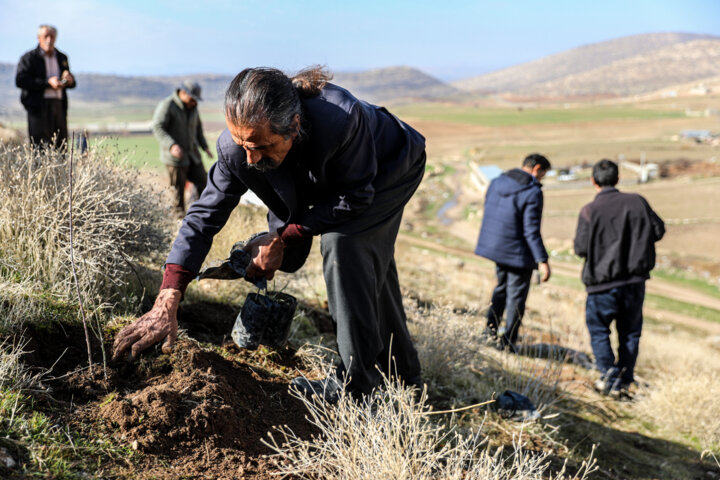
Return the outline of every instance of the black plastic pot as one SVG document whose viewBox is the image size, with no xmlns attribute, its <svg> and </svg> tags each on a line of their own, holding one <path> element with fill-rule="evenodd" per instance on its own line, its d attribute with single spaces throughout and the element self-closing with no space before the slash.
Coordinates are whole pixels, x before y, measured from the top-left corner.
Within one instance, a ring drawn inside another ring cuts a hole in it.
<svg viewBox="0 0 720 480">
<path fill-rule="evenodd" d="M 253 350 L 257 348 L 259 344 L 275 348 L 281 347 L 287 342 L 293 317 L 297 304 L 295 297 L 281 292 L 268 292 L 268 296 L 255 293 L 248 294 L 242 309 L 235 322 L 232 332 L 232 338 L 239 347 Z"/>
</svg>

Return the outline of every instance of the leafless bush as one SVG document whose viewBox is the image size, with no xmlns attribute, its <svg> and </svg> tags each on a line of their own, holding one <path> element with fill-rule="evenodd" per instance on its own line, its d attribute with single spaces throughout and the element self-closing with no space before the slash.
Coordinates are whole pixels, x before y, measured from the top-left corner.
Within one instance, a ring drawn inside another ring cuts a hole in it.
<svg viewBox="0 0 720 480">
<path fill-rule="evenodd" d="M 79 269 L 79 282 L 82 296 L 93 305 L 103 303 L 126 287 L 132 274 L 131 261 L 165 249 L 168 236 L 165 220 L 167 210 L 160 206 L 159 198 L 143 186 L 136 171 L 115 165 L 110 155 L 91 150 L 87 155 L 76 158 L 73 175 L 73 214 L 75 259 Z M 70 260 L 68 191 L 70 175 L 68 157 L 64 150 L 36 149 L 30 146 L 16 146 L 0 145 L 0 177 L 2 184 L 0 191 L 0 276 L 12 282 L 24 282 L 43 287 L 44 291 L 61 302 L 74 303 L 74 290 Z"/>
<path fill-rule="evenodd" d="M 406 302 L 406 309 L 410 320 L 409 327 L 416 343 L 423 371 L 423 377 L 432 391 L 441 391 L 450 395 L 458 404 L 487 400 L 506 390 L 512 390 L 529 397 L 540 410 L 547 408 L 561 398 L 562 391 L 558 384 L 565 363 L 563 358 L 538 359 L 519 355 L 509 355 L 485 346 L 480 336 L 484 321 L 479 321 L 476 315 L 453 312 L 452 308 L 438 306 L 420 309 L 410 302 Z"/>
<path fill-rule="evenodd" d="M 653 380 L 650 386 L 642 391 L 634 407 L 639 415 L 652 417 L 665 431 L 682 433 L 698 439 L 702 447 L 718 453 L 720 448 L 720 385 L 717 381 L 717 362 L 685 362 L 682 369 L 678 367 L 675 371 L 661 373 Z"/>
<path fill-rule="evenodd" d="M 477 319 L 473 316 L 455 313 L 450 307 L 433 306 L 426 308 L 420 308 L 412 301 L 406 301 L 405 306 L 409 320 L 408 325 L 415 341 L 422 368 L 423 378 L 431 390 L 449 390 L 456 401 L 463 403 L 490 398 L 493 392 L 491 387 L 476 374 L 487 365 L 487 359 L 483 351 Z"/>
<path fill-rule="evenodd" d="M 7 390 L 16 391 L 21 391 L 36 388 L 39 384 L 42 373 L 38 374 L 32 374 L 20 360 L 21 356 L 25 353 L 24 349 L 26 345 L 12 338 L 5 338 L 0 343 L 0 393 Z"/>
<path fill-rule="evenodd" d="M 344 395 L 336 406 L 300 397 L 309 411 L 309 421 L 320 430 L 319 436 L 309 439 L 302 439 L 286 427 L 279 428 L 266 443 L 276 452 L 275 456 L 281 474 L 319 480 L 332 479 L 358 480 L 495 479 L 528 479 L 563 478 L 564 472 L 550 475 L 547 454 L 538 454 L 524 451 L 520 446 L 522 442 L 517 437 L 509 456 L 500 449 L 493 451 L 479 434 L 464 434 L 432 421 L 423 395 L 417 400 L 411 390 L 387 382 L 383 390 L 360 402 Z M 594 469 L 591 459 L 574 478 L 583 479 Z"/>
</svg>

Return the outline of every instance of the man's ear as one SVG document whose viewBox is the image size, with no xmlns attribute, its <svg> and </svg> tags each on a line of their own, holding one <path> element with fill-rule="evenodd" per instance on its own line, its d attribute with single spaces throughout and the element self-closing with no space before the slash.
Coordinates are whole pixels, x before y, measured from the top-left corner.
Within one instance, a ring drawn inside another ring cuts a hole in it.
<svg viewBox="0 0 720 480">
<path fill-rule="evenodd" d="M 293 138 L 299 135 L 300 131 L 300 116 L 299 114 L 295 114 L 292 121 L 292 124 L 295 130 L 293 134 Z"/>
</svg>

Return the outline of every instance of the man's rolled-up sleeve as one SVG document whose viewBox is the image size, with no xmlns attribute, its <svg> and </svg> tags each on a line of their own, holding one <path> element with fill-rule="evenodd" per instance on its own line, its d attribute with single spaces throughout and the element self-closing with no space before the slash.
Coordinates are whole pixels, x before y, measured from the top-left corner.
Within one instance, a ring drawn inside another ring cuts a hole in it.
<svg viewBox="0 0 720 480">
<path fill-rule="evenodd" d="M 378 165 L 373 136 L 369 129 L 361 107 L 357 104 L 349 115 L 344 137 L 337 151 L 328 161 L 326 167 L 328 180 L 334 185 L 334 194 L 319 201 L 299 219 L 298 223 L 313 234 L 319 234 L 334 226 L 344 223 L 358 216 L 372 204 L 376 192 L 372 184 L 377 174 Z"/>
<path fill-rule="evenodd" d="M 229 164 L 222 155 L 218 144 L 218 161 L 210 168 L 207 185 L 199 200 L 193 203 L 184 219 L 166 262 L 168 264 L 178 264 L 195 273 L 199 271 L 210 249 L 214 235 L 220 231 L 227 221 L 232 211 L 238 204 L 242 195 L 248 190 L 244 183 L 236 176 L 232 174 Z"/>
</svg>

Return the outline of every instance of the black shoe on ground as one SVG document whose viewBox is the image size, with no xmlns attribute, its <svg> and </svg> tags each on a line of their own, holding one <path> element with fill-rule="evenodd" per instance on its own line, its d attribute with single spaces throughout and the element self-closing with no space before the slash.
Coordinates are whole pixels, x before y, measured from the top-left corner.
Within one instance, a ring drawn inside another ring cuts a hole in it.
<svg viewBox="0 0 720 480">
<path fill-rule="evenodd" d="M 620 384 L 618 385 L 614 385 L 610 390 L 608 394 L 610 397 L 617 401 L 630 401 L 634 399 L 634 395 L 630 389 L 630 385 L 624 384 Z"/>
<path fill-rule="evenodd" d="M 290 383 L 291 388 L 294 388 L 308 398 L 315 396 L 322 399 L 325 402 L 332 405 L 338 402 L 342 392 L 343 386 L 334 375 L 321 380 L 309 380 L 301 375 L 293 379 Z"/>
</svg>

